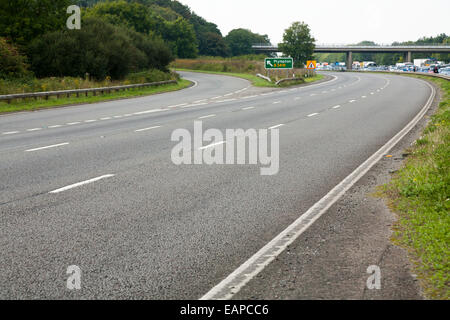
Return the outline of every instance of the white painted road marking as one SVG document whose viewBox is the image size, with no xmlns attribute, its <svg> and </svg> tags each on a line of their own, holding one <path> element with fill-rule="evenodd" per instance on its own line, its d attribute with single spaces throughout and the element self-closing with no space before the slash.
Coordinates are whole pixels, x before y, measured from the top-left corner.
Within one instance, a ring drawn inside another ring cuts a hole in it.
<svg viewBox="0 0 450 320">
<path fill-rule="evenodd" d="M 256 108 L 254 107 L 244 107 L 246 108 L 242 108 L 242 110 L 250 110 Z"/>
<path fill-rule="evenodd" d="M 141 111 L 143 112 L 137 112 L 133 114 L 135 115 L 139 115 L 151 113 L 166 111 L 163 109 L 150 109 L 152 110 Z"/>
<path fill-rule="evenodd" d="M 208 148 L 213 147 L 217 145 L 220 145 L 226 143 L 226 141 L 222 141 L 214 143 L 213 143 L 209 145 L 199 148 L 198 150 L 203 150 Z"/>
<path fill-rule="evenodd" d="M 204 119 L 213 117 L 217 116 L 215 114 L 212 114 L 204 116 L 197 118 L 200 119 Z"/>
<path fill-rule="evenodd" d="M 150 130 L 159 128 L 162 126 L 155 126 L 147 128 L 146 128 L 135 130 L 135 132 L 141 132 Z"/>
<path fill-rule="evenodd" d="M 356 101 L 356 100 L 350 100 L 349 103 L 357 102 Z"/>
<path fill-rule="evenodd" d="M 4 132 L 1 134 L 5 135 L 9 135 L 19 133 L 19 131 L 11 131 L 9 132 Z"/>
<path fill-rule="evenodd" d="M 337 109 L 341 107 L 340 105 L 337 105 L 333 107 L 333 109 Z"/>
<path fill-rule="evenodd" d="M 281 127 L 282 126 L 284 126 L 284 124 L 280 124 L 267 128 L 270 130 Z"/>
<path fill-rule="evenodd" d="M 312 117 L 317 115 L 320 113 L 313 113 L 311 114 L 310 114 L 306 117 Z"/>
<path fill-rule="evenodd" d="M 252 279 L 257 275 L 278 256 L 318 219 L 358 181 L 414 127 L 425 114 L 429 108 L 435 96 L 435 88 L 427 84 L 431 90 L 431 94 L 426 104 L 413 120 L 376 152 L 336 186 L 295 221 L 257 252 L 217 285 L 199 299 L 202 300 L 226 300 L 230 299 L 237 293 Z"/>
<path fill-rule="evenodd" d="M 85 120 L 84 122 L 86 123 L 90 123 L 98 121 L 94 119 L 90 120 Z"/>
<path fill-rule="evenodd" d="M 112 177 L 115 175 L 113 174 L 108 174 L 99 177 L 84 181 L 67 186 L 62 188 L 51 191 L 48 193 L 54 194 L 69 190 L 77 187 L 95 182 L 103 179 Z"/>
<path fill-rule="evenodd" d="M 282 102 L 283 101 L 277 101 L 273 102 L 273 104 L 278 104 Z"/>
<path fill-rule="evenodd" d="M 42 128 L 35 128 L 31 129 L 27 129 L 26 131 L 30 132 L 42 130 Z"/>
<path fill-rule="evenodd" d="M 47 127 L 49 128 L 59 128 L 63 126 L 61 125 L 53 125 L 51 126 Z"/>
<path fill-rule="evenodd" d="M 53 145 L 46 146 L 32 149 L 25 150 L 25 152 L 31 152 L 47 149 L 53 148 L 66 145 L 70 144 L 67 141 L 66 143 L 62 143 Z"/>
<path fill-rule="evenodd" d="M 70 125 L 68 126 L 80 124 L 80 122 L 73 122 L 69 123 L 66 123 L 66 125 Z"/>
<path fill-rule="evenodd" d="M 172 108 L 181 107 L 187 105 L 187 103 L 182 103 L 184 104 L 179 104 L 166 107 L 168 108 Z"/>
</svg>

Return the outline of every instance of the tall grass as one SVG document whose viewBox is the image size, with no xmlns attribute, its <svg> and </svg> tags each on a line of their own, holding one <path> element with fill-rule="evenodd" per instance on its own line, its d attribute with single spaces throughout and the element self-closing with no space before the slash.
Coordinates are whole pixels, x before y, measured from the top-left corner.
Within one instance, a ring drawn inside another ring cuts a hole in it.
<svg viewBox="0 0 450 320">
<path fill-rule="evenodd" d="M 303 78 L 308 71 L 304 69 L 282 70 L 271 70 L 269 74 L 267 72 L 264 67 L 264 55 L 250 55 L 250 56 L 227 58 L 207 57 L 203 57 L 196 59 L 178 59 L 171 63 L 170 67 L 177 69 L 182 69 L 202 71 L 237 73 L 250 74 L 254 75 L 258 74 L 268 75 L 275 82 L 281 79 L 291 77 L 295 74 L 296 78 Z M 310 76 L 315 76 L 315 72 L 310 72 Z"/>
<path fill-rule="evenodd" d="M 407 248 L 427 297 L 438 299 L 450 299 L 450 252 L 449 248 L 450 242 L 450 81 L 439 79 L 430 79 L 442 87 L 444 95 L 438 110 L 416 144 L 407 151 L 409 155 L 404 167 L 394 176 L 391 182 L 384 187 L 384 192 L 390 200 L 390 204 L 399 217 L 395 229 L 394 242 Z"/>
<path fill-rule="evenodd" d="M 159 70 L 149 70 L 141 72 L 129 74 L 124 80 L 118 81 L 111 81 L 111 78 L 109 77 L 102 81 L 95 81 L 88 78 L 60 77 L 55 77 L 39 79 L 32 77 L 13 79 L 0 79 L 0 95 L 19 93 L 63 90 L 92 88 L 112 86 L 151 82 L 155 82 L 168 80 L 177 79 L 177 75 Z"/>
</svg>

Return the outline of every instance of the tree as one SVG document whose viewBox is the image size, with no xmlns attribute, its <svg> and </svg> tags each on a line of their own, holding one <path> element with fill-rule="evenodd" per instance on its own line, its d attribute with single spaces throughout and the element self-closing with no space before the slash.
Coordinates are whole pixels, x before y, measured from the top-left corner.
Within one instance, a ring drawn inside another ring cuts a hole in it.
<svg viewBox="0 0 450 320">
<path fill-rule="evenodd" d="M 199 40 L 199 51 L 202 55 L 226 57 L 230 55 L 230 51 L 227 45 L 222 36 L 216 33 L 210 32 L 206 32 Z"/>
<path fill-rule="evenodd" d="M 270 41 L 267 35 L 261 35 L 254 33 L 247 29 L 241 29 L 237 29 L 231 30 L 225 38 L 225 41 L 230 49 L 233 56 L 245 55 L 253 53 L 252 45 L 257 44 L 270 44 Z"/>
<path fill-rule="evenodd" d="M 93 8 L 87 10 L 86 17 L 92 17 L 92 16 L 101 18 L 114 25 L 123 25 L 129 28 L 133 28 L 135 31 L 147 34 L 156 27 L 156 22 L 150 14 L 148 8 L 141 4 L 137 3 L 129 3 L 123 0 L 115 1 L 96 4 Z"/>
<path fill-rule="evenodd" d="M 169 44 L 175 56 L 179 58 L 196 58 L 198 53 L 197 42 L 194 30 L 191 24 L 186 20 L 181 17 L 174 21 L 166 21 L 164 30 L 161 30 L 162 36 Z"/>
<path fill-rule="evenodd" d="M 309 26 L 303 22 L 294 22 L 291 27 L 285 30 L 283 37 L 283 43 L 280 44 L 279 47 L 284 54 L 293 58 L 295 67 L 303 67 L 306 63 L 307 60 L 312 59 L 314 53 L 315 43 L 314 45 L 315 39 L 311 35 Z"/>
<path fill-rule="evenodd" d="M 71 4 L 71 0 L 41 0 L 37 1 L 29 0 L 17 0 L 13 1 L 5 0 L 0 0 L 0 35 L 17 44 L 23 46 L 27 45 L 30 41 L 38 36 L 50 31 L 59 30 L 65 28 L 68 15 L 66 14 L 67 7 Z"/>
</svg>

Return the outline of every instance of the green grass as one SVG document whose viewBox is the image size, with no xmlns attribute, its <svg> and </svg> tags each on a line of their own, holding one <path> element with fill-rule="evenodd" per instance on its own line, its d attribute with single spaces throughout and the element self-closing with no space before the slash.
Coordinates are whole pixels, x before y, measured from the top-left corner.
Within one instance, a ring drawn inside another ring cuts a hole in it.
<svg viewBox="0 0 450 320">
<path fill-rule="evenodd" d="M 175 70 L 179 71 L 198 72 L 200 73 L 215 74 L 231 76 L 242 78 L 250 81 L 254 86 L 259 87 L 279 87 L 284 86 L 282 87 L 297 85 L 303 83 L 307 83 L 317 81 L 323 79 L 323 75 L 317 75 L 313 77 L 308 78 L 304 78 L 304 80 L 298 81 L 294 81 L 286 82 L 279 86 L 272 82 L 269 82 L 263 79 L 251 74 L 243 73 L 223 72 L 213 71 L 193 70 L 189 69 L 178 68 Z"/>
<path fill-rule="evenodd" d="M 110 100 L 121 99 L 143 96 L 179 90 L 188 87 L 192 82 L 182 79 L 176 84 L 171 84 L 154 87 L 150 87 L 130 89 L 126 91 L 114 92 L 108 94 L 93 96 L 90 94 L 88 97 L 84 96 L 77 97 L 74 95 L 68 98 L 66 97 L 58 99 L 55 97 L 49 97 L 49 100 L 41 99 L 35 100 L 31 99 L 19 100 L 14 100 L 10 105 L 5 102 L 0 102 L 0 114 L 4 113 L 22 111 L 30 111 L 54 107 L 81 104 L 87 104 Z"/>
<path fill-rule="evenodd" d="M 384 195 L 388 197 L 391 208 L 399 215 L 394 230 L 393 242 L 408 249 L 410 259 L 414 262 L 414 271 L 417 275 L 424 290 L 425 296 L 431 299 L 450 299 L 450 266 L 449 261 L 450 229 L 450 81 L 422 76 L 414 76 L 432 81 L 442 88 L 443 96 L 437 111 L 424 131 L 422 136 L 415 145 L 406 151 L 409 155 L 403 168 L 396 173 L 391 182 L 382 187 Z"/>
</svg>

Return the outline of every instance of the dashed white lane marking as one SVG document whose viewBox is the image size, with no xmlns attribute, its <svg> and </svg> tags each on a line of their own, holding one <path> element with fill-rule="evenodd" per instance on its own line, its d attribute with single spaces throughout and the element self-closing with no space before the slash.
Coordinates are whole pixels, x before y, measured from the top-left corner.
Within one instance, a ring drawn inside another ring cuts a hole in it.
<svg viewBox="0 0 450 320">
<path fill-rule="evenodd" d="M 216 103 L 221 103 L 233 101 L 237 100 L 234 98 L 232 99 L 228 99 L 224 100 L 216 101 Z"/>
<path fill-rule="evenodd" d="M 3 132 L 2 135 L 10 135 L 15 134 L 20 132 L 18 131 L 11 131 L 9 132 Z"/>
<path fill-rule="evenodd" d="M 297 97 L 293 100 L 300 100 L 301 98 L 302 97 Z"/>
<path fill-rule="evenodd" d="M 105 120 L 109 120 L 112 118 L 110 117 L 103 117 L 105 118 L 100 118 L 100 120 L 104 121 Z"/>
<path fill-rule="evenodd" d="M 283 101 L 276 101 L 274 102 L 272 103 L 274 104 L 279 104 Z"/>
<path fill-rule="evenodd" d="M 297 239 L 312 225 L 357 182 L 386 154 L 412 129 L 425 114 L 429 108 L 435 96 L 435 89 L 430 86 L 431 94 L 426 104 L 413 120 L 356 169 L 304 213 L 296 220 L 241 265 L 224 279 L 200 298 L 200 300 L 229 300 L 256 276 Z"/>
<path fill-rule="evenodd" d="M 261 94 L 261 96 L 266 96 L 274 94 L 274 92 L 271 92 L 267 93 Z"/>
<path fill-rule="evenodd" d="M 73 122 L 69 123 L 66 123 L 66 125 L 70 125 L 68 126 L 80 124 L 80 122 Z"/>
<path fill-rule="evenodd" d="M 252 96 L 248 96 L 241 98 L 244 99 L 248 99 L 257 97 L 257 95 L 250 95 Z"/>
<path fill-rule="evenodd" d="M 186 105 L 189 103 L 182 103 L 184 104 L 179 104 L 166 107 L 168 108 L 172 108 L 181 107 Z"/>
<path fill-rule="evenodd" d="M 55 194 L 72 189 L 77 187 L 95 182 L 103 179 L 112 177 L 115 175 L 113 174 L 109 174 L 105 175 L 84 181 L 70 185 L 62 188 L 51 191 L 48 193 Z"/>
<path fill-rule="evenodd" d="M 142 132 L 155 129 L 160 128 L 162 127 L 160 126 L 152 126 L 154 127 L 150 127 L 141 129 L 135 130 L 135 132 Z"/>
<path fill-rule="evenodd" d="M 88 123 L 97 122 L 97 120 L 93 119 L 89 119 L 91 120 L 86 120 L 83 122 Z"/>
<path fill-rule="evenodd" d="M 118 116 L 114 116 L 114 118 L 119 119 L 117 118 L 122 118 L 124 116 L 119 115 Z"/>
<path fill-rule="evenodd" d="M 52 145 L 36 148 L 25 150 L 25 152 L 32 152 L 42 150 L 58 147 L 70 144 L 67 142 L 65 143 L 63 143 Z"/>
<path fill-rule="evenodd" d="M 310 95 L 310 96 L 314 96 L 317 95 L 313 93 L 311 94 Z"/>
<path fill-rule="evenodd" d="M 369 93 L 372 95 L 374 95 L 374 92 Z"/>
<path fill-rule="evenodd" d="M 219 145 L 226 143 L 226 141 L 222 141 L 214 143 L 213 143 L 209 145 L 199 148 L 198 150 L 202 150 L 213 147 Z"/>
<path fill-rule="evenodd" d="M 350 100 L 349 103 L 353 103 L 357 101 L 355 100 Z"/>
<path fill-rule="evenodd" d="M 215 114 L 212 114 L 204 116 L 197 118 L 200 119 L 204 119 L 213 117 L 217 116 Z"/>
<path fill-rule="evenodd" d="M 281 127 L 282 126 L 284 126 L 284 124 L 280 124 L 267 128 L 270 130 Z"/>
<path fill-rule="evenodd" d="M 29 132 L 30 132 L 42 130 L 42 128 L 34 128 L 30 129 L 25 130 Z"/>
<path fill-rule="evenodd" d="M 311 114 L 310 114 L 306 117 L 312 117 L 317 115 L 320 113 L 313 113 Z"/>
<path fill-rule="evenodd" d="M 150 109 L 152 110 L 148 110 L 134 113 L 134 115 L 140 115 L 159 112 L 166 111 L 163 109 Z"/>
<path fill-rule="evenodd" d="M 207 100 L 208 99 L 203 99 L 201 100 L 195 101 L 193 102 L 194 104 L 206 102 Z"/>
<path fill-rule="evenodd" d="M 337 105 L 331 108 L 336 109 L 337 109 L 341 107 L 340 105 Z"/>
<path fill-rule="evenodd" d="M 246 108 L 242 108 L 242 110 L 250 110 L 256 108 L 254 107 L 244 107 Z"/>
<path fill-rule="evenodd" d="M 185 108 L 197 106 L 207 105 L 209 103 L 205 102 L 204 103 L 192 104 L 186 105 L 180 108 Z"/>
<path fill-rule="evenodd" d="M 224 97 L 227 97 L 233 95 L 233 93 L 227 93 L 229 94 L 225 94 Z"/>
<path fill-rule="evenodd" d="M 124 117 L 128 117 L 133 116 L 133 114 L 124 114 Z"/>
<path fill-rule="evenodd" d="M 59 128 L 63 126 L 61 125 L 52 125 L 47 127 L 51 129 L 52 128 Z"/>
<path fill-rule="evenodd" d="M 363 99 L 367 98 L 367 96 L 362 96 Z"/>
<path fill-rule="evenodd" d="M 216 100 L 224 97 L 222 96 L 217 96 L 210 99 L 212 100 Z"/>
</svg>

